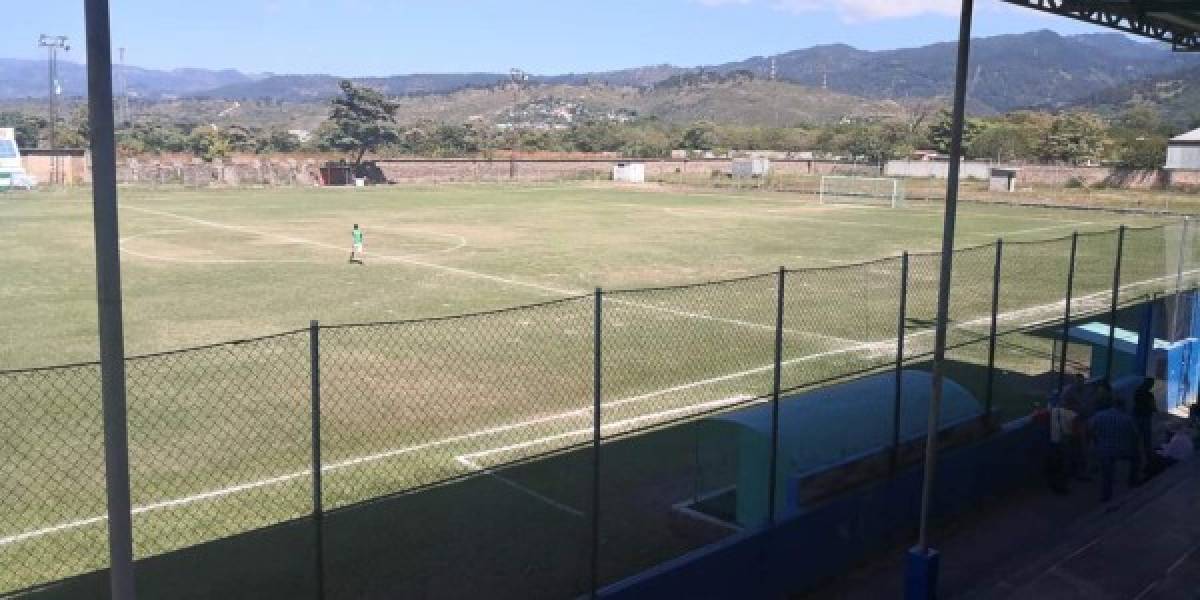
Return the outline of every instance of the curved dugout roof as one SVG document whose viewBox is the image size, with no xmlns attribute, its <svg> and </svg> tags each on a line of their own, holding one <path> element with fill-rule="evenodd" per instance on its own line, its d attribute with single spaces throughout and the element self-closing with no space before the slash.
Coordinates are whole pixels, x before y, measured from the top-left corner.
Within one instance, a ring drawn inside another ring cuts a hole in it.
<svg viewBox="0 0 1200 600">
<path fill-rule="evenodd" d="M 796 475 L 817 471 L 850 458 L 889 447 L 891 443 L 895 384 L 895 373 L 886 372 L 780 399 L 780 458 L 787 463 L 779 465 L 783 472 Z M 904 372 L 900 420 L 900 438 L 903 443 L 925 437 L 932 384 L 929 372 L 910 370 Z M 984 410 L 970 392 L 956 382 L 945 377 L 944 382 L 940 424 L 943 430 L 981 416 Z M 716 427 L 730 427 L 769 440 L 771 428 L 771 404 L 765 403 L 748 408 L 712 417 L 708 420 Z"/>
</svg>

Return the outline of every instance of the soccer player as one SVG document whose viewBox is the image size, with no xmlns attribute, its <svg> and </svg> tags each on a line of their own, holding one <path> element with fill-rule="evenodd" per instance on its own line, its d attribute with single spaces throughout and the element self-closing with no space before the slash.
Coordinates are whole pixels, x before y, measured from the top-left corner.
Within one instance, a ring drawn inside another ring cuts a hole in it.
<svg viewBox="0 0 1200 600">
<path fill-rule="evenodd" d="M 364 240 L 363 233 L 358 224 L 354 224 L 352 231 L 352 249 L 349 261 L 350 263 L 363 264 L 363 258 L 364 252 L 363 248 Z"/>
</svg>

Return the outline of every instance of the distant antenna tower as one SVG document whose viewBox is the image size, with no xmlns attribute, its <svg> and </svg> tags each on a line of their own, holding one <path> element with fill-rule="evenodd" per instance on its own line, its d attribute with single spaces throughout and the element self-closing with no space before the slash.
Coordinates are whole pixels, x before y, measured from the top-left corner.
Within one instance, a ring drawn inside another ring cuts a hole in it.
<svg viewBox="0 0 1200 600">
<path fill-rule="evenodd" d="M 131 122 L 131 118 L 125 60 L 126 49 L 122 46 L 119 50 L 119 67 L 118 71 L 119 101 L 117 112 L 118 123 L 127 125 Z"/>
<path fill-rule="evenodd" d="M 769 78 L 770 81 L 777 81 L 777 60 L 775 57 L 771 57 L 770 63 Z"/>
</svg>

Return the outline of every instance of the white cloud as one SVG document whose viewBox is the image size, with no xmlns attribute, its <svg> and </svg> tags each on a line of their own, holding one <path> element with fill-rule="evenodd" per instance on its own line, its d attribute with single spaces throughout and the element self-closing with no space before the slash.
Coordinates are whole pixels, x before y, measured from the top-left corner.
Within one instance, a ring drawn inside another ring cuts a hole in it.
<svg viewBox="0 0 1200 600">
<path fill-rule="evenodd" d="M 828 12 L 837 13 L 843 20 L 852 22 L 911 17 L 926 14 L 957 16 L 961 8 L 961 0 L 757 0 L 777 10 L 795 13 Z M 701 5 L 713 7 L 731 5 L 743 5 L 750 4 L 756 0 L 693 0 Z"/>
</svg>

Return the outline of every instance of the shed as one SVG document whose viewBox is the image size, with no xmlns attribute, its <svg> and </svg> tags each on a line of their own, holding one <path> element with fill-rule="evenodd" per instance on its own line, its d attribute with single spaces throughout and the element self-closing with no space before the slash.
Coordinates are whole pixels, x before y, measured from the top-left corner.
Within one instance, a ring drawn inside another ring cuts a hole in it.
<svg viewBox="0 0 1200 600">
<path fill-rule="evenodd" d="M 805 477 L 889 448 L 892 438 L 895 373 L 887 372 L 784 398 L 780 400 L 778 482 L 789 482 L 776 488 L 776 504 L 786 512 L 798 509 L 798 481 Z M 704 435 L 722 439 L 726 436 L 736 436 L 738 450 L 736 520 L 741 526 L 754 526 L 765 522 L 772 409 L 770 403 L 758 405 L 712 417 L 706 421 Z M 929 402 L 933 381 L 929 372 L 910 370 L 903 373 L 899 432 L 901 443 L 921 438 L 926 434 Z M 970 392 L 947 377 L 944 381 L 940 423 L 943 431 L 983 415 L 983 408 Z"/>
<path fill-rule="evenodd" d="M 732 175 L 736 178 L 742 178 L 765 177 L 769 174 L 770 168 L 770 159 L 762 157 L 739 159 L 733 161 L 732 166 Z"/>
<path fill-rule="evenodd" d="M 613 169 L 613 181 L 632 183 L 645 183 L 645 167 L 644 163 L 617 163 Z"/>
<path fill-rule="evenodd" d="M 1173 170 L 1200 170 L 1200 129 L 1196 129 L 1169 140 L 1165 168 Z"/>
<path fill-rule="evenodd" d="M 989 191 L 1007 192 L 1011 193 L 1016 191 L 1016 183 L 1019 172 L 1019 169 L 1013 168 L 1001 168 L 993 168 L 990 170 L 989 187 Z"/>
</svg>

